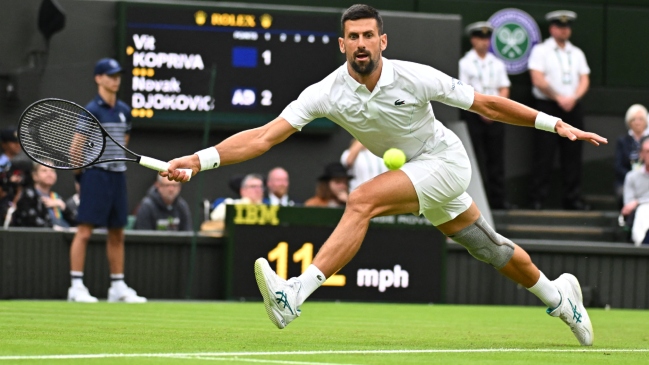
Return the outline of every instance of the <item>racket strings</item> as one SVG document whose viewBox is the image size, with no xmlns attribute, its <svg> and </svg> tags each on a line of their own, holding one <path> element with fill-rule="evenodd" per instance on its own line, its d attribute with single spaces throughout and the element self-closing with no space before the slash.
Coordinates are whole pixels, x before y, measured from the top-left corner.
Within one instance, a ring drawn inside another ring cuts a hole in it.
<svg viewBox="0 0 649 365">
<path fill-rule="evenodd" d="M 22 146 L 29 155 L 40 163 L 54 167 L 71 169 L 84 167 L 99 158 L 104 146 L 104 138 L 100 127 L 91 115 L 83 108 L 63 101 L 50 100 L 34 105 L 23 114 L 19 131 Z"/>
<path fill-rule="evenodd" d="M 87 135 L 87 129 L 82 125 L 87 124 L 87 117 L 81 115 L 77 117 L 82 120 L 81 123 L 77 123 L 75 118 L 71 118 L 66 114 L 68 111 L 63 108 L 57 107 L 48 107 L 44 105 L 39 105 L 39 107 L 33 109 L 32 115 L 36 117 L 27 127 L 33 131 L 36 129 L 37 133 L 32 133 L 33 138 L 29 138 L 24 142 L 26 148 L 31 148 L 38 159 L 50 160 L 54 164 L 58 166 L 71 167 L 77 166 L 85 164 L 80 153 L 70 153 L 68 156 L 61 152 L 67 150 L 71 150 L 71 142 L 69 127 L 72 123 L 80 125 L 79 131 L 83 132 L 85 130 Z"/>
</svg>

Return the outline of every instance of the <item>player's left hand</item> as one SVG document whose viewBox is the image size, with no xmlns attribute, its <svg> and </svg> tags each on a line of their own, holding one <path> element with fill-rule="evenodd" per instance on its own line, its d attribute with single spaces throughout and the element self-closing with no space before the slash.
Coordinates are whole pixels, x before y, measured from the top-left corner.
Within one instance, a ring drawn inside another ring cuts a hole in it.
<svg viewBox="0 0 649 365">
<path fill-rule="evenodd" d="M 583 131 L 568 124 L 562 121 L 558 121 L 555 127 L 556 132 L 561 136 L 570 139 L 571 141 L 582 140 L 586 141 L 598 147 L 601 144 L 606 144 L 608 143 L 607 139 L 598 135 L 594 133 L 588 132 Z"/>
<path fill-rule="evenodd" d="M 163 177 L 167 177 L 169 181 L 187 182 L 190 178 L 194 176 L 200 172 L 200 161 L 197 155 L 189 155 L 174 159 L 168 162 L 170 165 L 168 171 L 163 171 L 158 174 Z M 192 176 L 187 176 L 185 172 L 178 169 L 186 169 L 188 168 L 192 169 Z"/>
</svg>

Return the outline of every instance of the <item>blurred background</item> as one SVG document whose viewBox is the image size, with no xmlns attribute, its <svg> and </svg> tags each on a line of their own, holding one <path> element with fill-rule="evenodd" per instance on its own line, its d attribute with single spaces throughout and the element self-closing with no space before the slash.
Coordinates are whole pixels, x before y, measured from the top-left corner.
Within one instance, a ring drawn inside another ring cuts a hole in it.
<svg viewBox="0 0 649 365">
<path fill-rule="evenodd" d="M 591 69 L 591 88 L 584 100 L 587 128 L 609 138 L 612 143 L 615 137 L 625 132 L 623 114 L 632 103 L 645 103 L 649 97 L 649 73 L 644 69 L 649 50 L 649 41 L 642 37 L 649 10 L 649 1 L 638 0 L 506 1 L 439 0 L 435 1 L 413 0 L 366 2 L 383 11 L 460 16 L 461 20 L 452 34 L 441 35 L 445 44 L 432 45 L 430 37 L 396 23 L 386 22 L 385 29 L 390 41 L 386 57 L 394 47 L 402 47 L 398 58 L 406 59 L 409 54 L 416 60 L 422 54 L 437 63 L 431 65 L 453 75 L 457 75 L 457 60 L 471 47 L 462 30 L 466 24 L 487 19 L 497 11 L 511 7 L 526 11 L 536 20 L 544 39 L 548 36 L 544 14 L 555 9 L 569 9 L 578 13 L 578 20 L 574 23 L 572 41 L 584 51 Z M 15 126 L 22 111 L 32 102 L 47 97 L 67 99 L 84 105 L 97 93 L 92 75 L 94 63 L 102 57 L 113 57 L 121 61 L 127 71 L 132 70 L 125 47 L 134 44 L 124 26 L 127 6 L 116 1 L 48 0 L 5 0 L 0 17 L 0 127 Z M 315 180 L 327 163 L 338 160 L 341 153 L 349 144 L 351 136 L 339 127 L 325 124 L 324 130 L 303 131 L 261 158 L 208 173 L 204 192 L 184 188 L 181 194 L 190 202 L 195 201 L 193 194 L 201 194 L 208 200 L 231 194 L 227 182 L 232 175 L 254 172 L 265 174 L 274 166 L 284 166 L 291 176 L 291 196 L 302 202 L 313 194 Z M 145 118 L 134 118 L 130 148 L 139 153 L 167 159 L 197 151 L 202 145 L 204 113 L 193 122 L 187 123 L 188 117 L 170 117 L 164 122 L 153 122 Z M 614 144 L 601 148 L 584 145 L 584 192 L 594 207 L 613 208 L 613 167 Z M 530 156 L 529 145 L 531 129 L 507 128 L 506 163 L 508 192 L 513 203 L 524 205 Z M 331 71 L 344 60 L 337 57 L 337 38 L 331 37 L 330 52 L 296 53 L 284 60 L 286 69 L 309 69 L 310 65 L 324 65 Z M 274 113 L 251 113 L 247 111 L 224 125 L 222 115 L 215 111 L 210 118 L 209 144 L 215 144 L 233 133 L 251 125 L 243 123 L 237 129 L 237 121 L 246 120 L 246 113 L 255 121 L 270 120 Z M 154 180 L 154 173 L 133 165 L 128 171 L 130 210 L 134 208 Z M 524 73 L 512 76 L 511 98 L 527 104 L 532 103 L 529 73 Z M 164 1 L 158 3 L 187 6 L 180 8 L 193 14 L 201 9 L 209 13 L 216 9 L 228 9 L 233 4 L 205 1 Z M 327 2 L 324 12 L 332 22 L 329 29 L 338 32 L 338 15 L 355 1 L 334 0 Z M 311 12 L 311 0 L 272 1 L 278 9 Z M 300 73 L 306 79 L 294 80 L 294 74 L 281 75 L 273 80 L 285 78 L 301 87 L 319 81 L 324 74 L 309 71 Z M 60 173 L 57 189 L 64 197 L 74 193 L 71 174 Z M 203 94 L 208 95 L 211 65 L 206 63 L 201 77 L 191 76 L 191 83 L 203 80 Z M 454 111 L 439 111 L 436 105 L 436 114 L 443 121 L 460 118 Z M 128 88 L 131 74 L 124 77 L 120 98 L 130 97 L 132 93 Z M 219 93 L 221 73 L 217 71 L 215 94 Z M 198 44 L 199 49 L 218 48 L 216 44 Z M 150 0 L 130 3 L 151 6 Z M 189 87 L 190 81 L 181 79 L 182 87 Z M 253 1 L 241 1 L 243 8 Z M 547 206 L 558 205 L 558 201 L 550 201 Z"/>
</svg>

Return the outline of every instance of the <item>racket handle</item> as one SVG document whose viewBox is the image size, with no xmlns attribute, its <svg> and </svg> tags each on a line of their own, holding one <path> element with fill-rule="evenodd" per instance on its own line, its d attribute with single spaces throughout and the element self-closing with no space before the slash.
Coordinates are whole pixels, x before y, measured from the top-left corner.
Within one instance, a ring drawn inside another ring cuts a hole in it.
<svg viewBox="0 0 649 365">
<path fill-rule="evenodd" d="M 141 156 L 139 160 L 139 164 L 145 167 L 158 171 L 167 171 L 170 165 L 166 162 L 153 158 L 145 156 Z M 192 169 L 177 169 L 180 171 L 185 171 L 186 175 L 190 178 L 186 181 L 190 180 L 193 172 Z"/>
</svg>

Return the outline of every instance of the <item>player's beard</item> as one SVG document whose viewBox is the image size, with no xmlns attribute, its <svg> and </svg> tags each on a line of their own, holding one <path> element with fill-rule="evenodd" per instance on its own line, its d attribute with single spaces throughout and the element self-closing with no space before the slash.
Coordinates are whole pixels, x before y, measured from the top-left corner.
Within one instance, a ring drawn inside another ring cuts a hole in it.
<svg viewBox="0 0 649 365">
<path fill-rule="evenodd" d="M 375 69 L 377 65 L 377 61 L 376 63 L 373 58 L 371 53 L 367 51 L 363 52 L 368 55 L 368 61 L 365 65 L 361 65 L 356 62 L 355 60 L 351 62 L 352 69 L 360 75 L 368 75 L 372 73 Z M 355 54 L 354 57 L 356 56 Z"/>
</svg>

